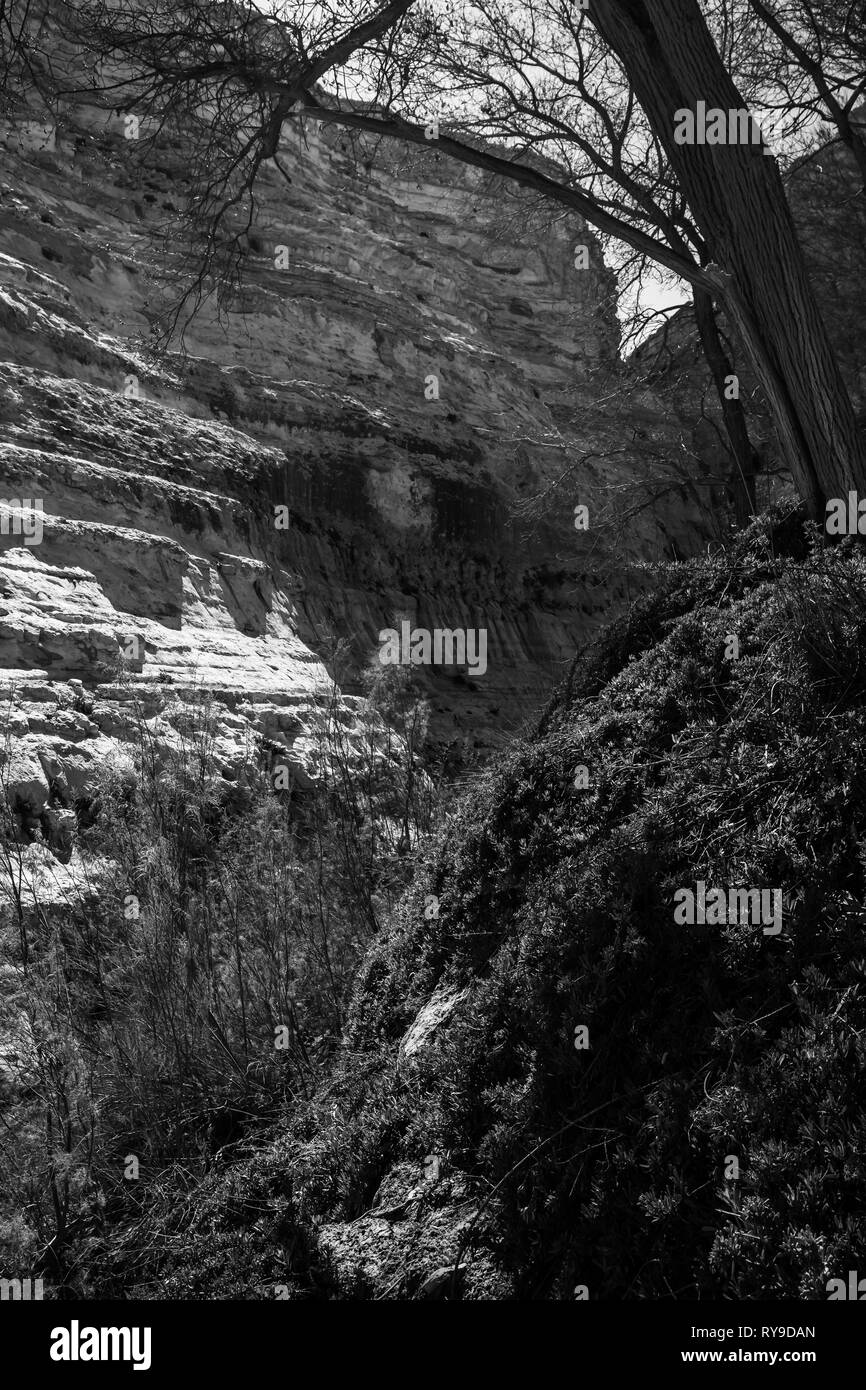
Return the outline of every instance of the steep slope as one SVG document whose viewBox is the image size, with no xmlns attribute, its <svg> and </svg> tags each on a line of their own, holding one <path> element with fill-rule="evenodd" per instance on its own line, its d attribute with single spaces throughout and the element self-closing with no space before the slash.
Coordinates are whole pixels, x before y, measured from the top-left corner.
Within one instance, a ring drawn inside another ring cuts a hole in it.
<svg viewBox="0 0 866 1390">
<path fill-rule="evenodd" d="M 114 1243 L 106 1290 L 156 1280 L 169 1296 L 260 1296 L 536 1298 L 825 1298 L 829 1280 L 857 1267 L 866 1234 L 863 1152 L 866 1085 L 863 933 L 866 905 L 862 846 L 866 829 L 866 567 L 859 547 L 807 551 L 797 513 L 758 522 L 728 556 L 676 566 L 578 664 L 534 734 L 493 764 L 479 789 L 450 821 L 391 929 L 373 946 L 357 989 L 341 1069 L 321 1095 L 271 1146 L 199 1185 L 194 1218 L 159 1200 Z M 700 886 L 781 893 L 781 918 L 750 912 L 688 925 L 674 908 Z"/>
</svg>

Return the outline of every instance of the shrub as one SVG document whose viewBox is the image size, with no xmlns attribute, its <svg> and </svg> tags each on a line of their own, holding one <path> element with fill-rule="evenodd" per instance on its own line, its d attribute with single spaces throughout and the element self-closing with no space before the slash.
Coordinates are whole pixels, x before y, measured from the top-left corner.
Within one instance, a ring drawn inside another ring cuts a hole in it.
<svg viewBox="0 0 866 1390">
<path fill-rule="evenodd" d="M 247 1162 L 295 1231 L 314 1241 L 317 1217 L 331 1234 L 308 1268 L 331 1274 L 331 1294 L 409 1289 L 413 1255 L 390 1231 L 377 1239 L 362 1218 L 377 1188 L 408 1168 L 419 1182 L 426 1154 L 439 1154 L 448 1179 L 432 1190 L 420 1228 L 439 1247 L 428 1263 L 462 1262 L 467 1297 L 485 1296 L 491 1267 L 517 1297 L 568 1299 L 580 1283 L 596 1298 L 822 1298 L 827 1278 L 858 1266 L 866 1235 L 864 1076 L 866 1026 L 863 841 L 866 824 L 866 741 L 860 652 L 866 614 L 866 562 L 859 547 L 809 548 L 797 519 L 780 512 L 752 528 L 729 553 L 666 569 L 649 595 L 580 662 L 534 732 L 488 770 L 473 793 L 445 823 L 388 929 L 373 941 L 359 975 L 342 1058 L 322 1100 L 313 1098 L 268 1152 Z M 673 921 L 674 891 L 699 879 L 710 885 L 773 885 L 784 892 L 783 932 L 768 937 L 754 923 L 685 927 Z M 450 1015 L 410 1060 L 399 1044 L 420 1009 L 446 987 L 459 997 Z M 224 1179 L 214 1178 L 204 1215 L 168 1267 L 190 1274 L 196 1245 L 225 1222 Z M 590 788 L 575 790 L 575 765 L 590 769 Z M 578 1025 L 589 1028 L 589 1050 L 574 1047 Z M 724 657 L 731 633 L 739 637 L 739 659 Z M 475 1214 L 468 1229 L 460 1227 L 467 1200 Z M 339 1231 L 341 1264 L 328 1264 Z"/>
</svg>

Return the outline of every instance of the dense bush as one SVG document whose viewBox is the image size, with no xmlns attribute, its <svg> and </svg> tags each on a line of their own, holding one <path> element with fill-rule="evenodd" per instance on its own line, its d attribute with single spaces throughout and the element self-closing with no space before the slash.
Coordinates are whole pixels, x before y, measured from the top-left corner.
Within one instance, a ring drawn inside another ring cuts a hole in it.
<svg viewBox="0 0 866 1390">
<path fill-rule="evenodd" d="M 823 1298 L 828 1279 L 862 1267 L 866 1221 L 864 1041 L 866 972 L 863 834 L 866 821 L 866 559 L 856 542 L 826 549 L 804 534 L 801 516 L 778 512 L 751 527 L 730 552 L 658 571 L 656 588 L 583 655 L 535 730 L 485 773 L 473 793 L 445 819 L 396 912 L 367 950 L 334 1068 L 273 1130 L 191 1184 L 152 1192 L 146 1211 L 101 1233 L 91 1253 L 94 1286 L 181 1296 L 413 1297 L 429 1269 L 460 1261 L 452 1289 L 466 1297 L 570 1298 L 584 1284 L 591 1298 Z M 711 886 L 778 887 L 783 893 L 782 932 L 766 936 L 754 922 L 685 927 L 674 922 L 674 892 L 700 880 Z M 424 1045 L 407 1057 L 400 1040 L 432 998 L 452 1000 Z M 416 1202 L 414 1219 L 401 1221 L 396 1193 Z M 384 1201 L 398 1212 L 388 1221 L 368 1215 Z M 589 1048 L 574 1046 L 579 1026 L 588 1028 Z M 574 786 L 580 765 L 588 769 L 589 787 Z"/>
<path fill-rule="evenodd" d="M 237 1211 L 238 1194 L 255 1190 L 258 1210 L 277 1212 L 297 1291 L 400 1293 L 387 1262 L 396 1238 L 382 1221 L 381 1276 L 335 1271 L 315 1233 L 323 1218 L 350 1243 L 383 1178 L 434 1153 L 442 1159 L 438 1219 L 454 1215 L 455 1175 L 474 1203 L 475 1219 L 458 1244 L 469 1296 L 484 1294 L 472 1271 L 494 1266 L 517 1297 L 569 1298 L 583 1284 L 592 1298 L 824 1298 L 827 1279 L 862 1265 L 866 1228 L 864 1040 L 866 965 L 862 839 L 866 815 L 866 560 L 857 545 L 809 549 L 799 516 L 778 513 L 752 527 L 730 553 L 659 571 L 657 588 L 580 660 L 535 732 L 489 770 L 475 794 L 440 828 L 437 843 L 387 931 L 374 941 L 361 972 L 339 1069 L 328 1087 L 269 1148 L 201 1188 L 199 1212 L 168 1243 L 159 1267 L 173 1292 L 227 1291 L 226 1270 L 202 1279 L 198 1250 L 227 1238 L 231 1210 L 254 1266 L 269 1245 Z M 698 880 L 710 885 L 780 887 L 784 929 L 772 937 L 752 923 L 689 927 L 673 922 L 673 892 Z M 398 1042 L 433 992 L 464 991 L 448 1020 L 412 1060 L 401 1057 Z M 574 1047 L 576 1026 L 589 1027 L 589 1050 Z M 576 791 L 573 770 L 587 766 L 590 786 Z M 739 659 L 725 659 L 729 633 L 739 637 Z"/>
</svg>

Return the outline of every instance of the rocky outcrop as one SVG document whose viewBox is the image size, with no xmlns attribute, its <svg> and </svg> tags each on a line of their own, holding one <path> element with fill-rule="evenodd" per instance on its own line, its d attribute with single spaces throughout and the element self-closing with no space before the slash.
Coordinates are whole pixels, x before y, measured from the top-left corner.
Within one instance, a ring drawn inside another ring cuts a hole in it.
<svg viewBox="0 0 866 1390">
<path fill-rule="evenodd" d="M 136 144 L 102 99 L 81 97 L 51 121 L 6 123 L 0 167 L 0 498 L 0 679 L 26 768 L 11 801 L 36 808 L 58 777 L 82 784 L 86 766 L 123 742 L 131 720 L 177 721 L 187 701 L 204 695 L 219 711 L 219 772 L 235 776 L 258 738 L 277 736 L 290 749 L 305 738 L 335 672 L 351 705 L 362 666 L 376 658 L 378 633 L 402 615 L 421 628 L 486 629 L 488 657 L 483 678 L 452 667 L 422 668 L 437 742 L 484 750 L 500 742 L 530 713 L 596 624 L 642 585 L 642 562 L 693 548 L 702 538 L 695 504 L 676 469 L 677 437 L 651 391 L 621 396 L 612 281 L 594 241 L 577 218 L 550 222 L 476 172 L 447 170 L 434 154 L 386 155 L 311 128 L 286 132 L 280 169 L 265 168 L 245 280 L 226 316 L 206 305 L 186 331 L 184 349 L 157 359 L 149 350 L 158 304 L 175 266 L 157 235 L 184 195 L 184 138 L 179 129 Z M 25 533 L 28 501 L 41 503 L 39 543 Z M 589 246 L 589 270 L 575 270 L 574 243 Z M 574 528 L 576 504 L 588 506 L 589 530 Z M 348 649 L 338 673 L 332 656 L 337 641 Z"/>
</svg>

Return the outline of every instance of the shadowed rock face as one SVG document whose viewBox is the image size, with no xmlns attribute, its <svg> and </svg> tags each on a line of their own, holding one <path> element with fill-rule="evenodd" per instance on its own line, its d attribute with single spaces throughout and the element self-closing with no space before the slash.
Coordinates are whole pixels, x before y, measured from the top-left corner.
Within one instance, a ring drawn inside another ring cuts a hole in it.
<svg viewBox="0 0 866 1390">
<path fill-rule="evenodd" d="M 866 273 L 866 198 L 860 196 L 862 183 L 855 160 L 843 145 L 822 147 L 791 171 L 785 187 L 805 260 L 831 341 L 861 429 L 866 431 L 866 346 L 864 342 L 862 306 Z M 629 360 L 629 372 L 662 389 L 702 467 L 720 477 L 731 476 L 731 465 L 721 413 L 709 368 L 702 351 L 691 305 L 674 313 L 665 325 L 645 340 Z M 776 437 L 770 412 L 749 361 L 721 312 L 719 317 L 739 380 L 740 395 L 745 403 L 750 440 L 758 452 L 760 464 L 756 485 L 758 511 L 795 490 L 788 465 Z M 866 106 L 860 116 L 866 120 Z"/>
<path fill-rule="evenodd" d="M 74 680 L 94 698 L 109 740 L 123 737 L 122 711 L 137 692 L 157 715 L 166 699 L 211 692 L 239 761 L 253 734 L 283 726 L 301 736 L 325 689 L 333 639 L 348 639 L 352 663 L 345 689 L 378 649 L 378 633 L 402 615 L 421 627 L 487 629 L 487 672 L 476 679 L 453 667 L 425 671 L 435 739 L 446 745 L 460 734 L 482 751 L 501 741 L 537 706 L 591 629 L 640 586 L 639 562 L 692 549 L 702 540 L 697 510 L 667 459 L 676 459 L 675 437 L 656 398 L 645 392 L 623 402 L 611 281 L 594 240 L 576 217 L 543 224 L 527 203 L 473 171 L 456 172 L 433 154 L 371 153 L 330 132 L 287 130 L 280 159 L 292 182 L 267 165 L 244 285 L 222 321 L 208 305 L 185 333 L 186 351 L 157 362 L 145 352 L 175 248 L 155 238 L 184 196 L 184 132 L 167 133 L 148 151 L 123 137 L 123 123 L 94 100 L 69 104 L 56 127 L 5 126 L 0 150 L 0 501 L 41 498 L 45 526 L 40 544 L 26 544 L 9 521 L 0 540 L 0 679 L 18 713 L 37 721 L 36 752 L 58 753 L 45 708 Z M 642 490 L 649 473 L 664 480 L 664 496 L 645 506 Z M 577 501 L 589 505 L 589 532 L 572 525 Z M 589 246 L 590 269 L 574 269 L 574 246 Z M 278 529 L 276 508 L 288 507 L 288 527 Z M 529 503 L 549 493 L 537 516 Z"/>
</svg>

